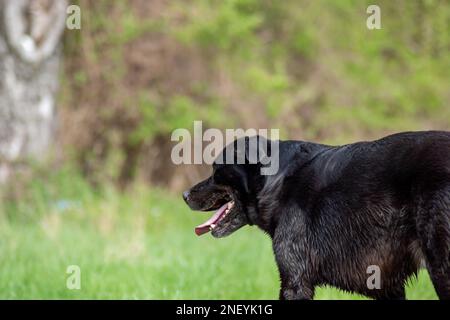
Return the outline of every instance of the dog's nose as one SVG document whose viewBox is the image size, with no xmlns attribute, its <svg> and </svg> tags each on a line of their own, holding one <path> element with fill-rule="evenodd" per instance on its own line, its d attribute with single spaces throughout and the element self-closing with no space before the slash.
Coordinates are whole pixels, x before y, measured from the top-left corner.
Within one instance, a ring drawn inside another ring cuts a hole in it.
<svg viewBox="0 0 450 320">
<path fill-rule="evenodd" d="M 187 202 L 189 194 L 189 191 L 184 191 L 182 195 L 185 202 Z"/>
</svg>

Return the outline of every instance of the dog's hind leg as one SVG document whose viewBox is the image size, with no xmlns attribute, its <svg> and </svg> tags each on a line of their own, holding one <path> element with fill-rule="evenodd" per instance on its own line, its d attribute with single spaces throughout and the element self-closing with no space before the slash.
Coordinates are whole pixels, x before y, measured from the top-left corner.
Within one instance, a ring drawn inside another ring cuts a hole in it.
<svg viewBox="0 0 450 320">
<path fill-rule="evenodd" d="M 417 230 L 421 241 L 422 247 L 427 263 L 427 269 L 431 278 L 437 294 L 440 299 L 450 300 L 450 186 L 434 193 L 427 199 L 422 198 L 422 204 L 419 208 Z"/>
</svg>

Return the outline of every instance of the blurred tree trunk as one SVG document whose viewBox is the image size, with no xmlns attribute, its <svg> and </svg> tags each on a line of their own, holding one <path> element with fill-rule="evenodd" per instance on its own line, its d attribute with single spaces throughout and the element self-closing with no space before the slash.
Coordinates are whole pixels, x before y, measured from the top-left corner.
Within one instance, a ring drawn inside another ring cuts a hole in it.
<svg viewBox="0 0 450 320">
<path fill-rule="evenodd" d="M 58 86 L 58 71 L 61 54 L 60 46 L 61 38 L 65 25 L 67 2 L 63 0 L 0 0 L 0 182 L 5 181 L 13 170 L 14 164 L 28 158 L 41 159 L 50 145 L 54 129 L 55 117 L 55 97 Z"/>
</svg>

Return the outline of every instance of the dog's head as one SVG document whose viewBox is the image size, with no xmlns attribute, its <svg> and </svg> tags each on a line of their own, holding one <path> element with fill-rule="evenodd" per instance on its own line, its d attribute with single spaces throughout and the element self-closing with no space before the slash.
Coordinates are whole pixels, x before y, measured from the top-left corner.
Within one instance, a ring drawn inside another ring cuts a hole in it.
<svg viewBox="0 0 450 320">
<path fill-rule="evenodd" d="M 204 223 L 195 228 L 196 235 L 201 235 L 210 231 L 214 237 L 225 237 L 247 224 L 255 224 L 257 219 L 257 193 L 263 187 L 265 178 L 260 172 L 261 164 L 260 157 L 254 153 L 262 154 L 260 146 L 264 145 L 264 154 L 271 153 L 269 140 L 258 136 L 240 138 L 224 148 L 213 164 L 213 170 L 212 175 L 183 193 L 183 198 L 192 210 L 209 211 L 216 210 L 212 217 Z"/>
</svg>

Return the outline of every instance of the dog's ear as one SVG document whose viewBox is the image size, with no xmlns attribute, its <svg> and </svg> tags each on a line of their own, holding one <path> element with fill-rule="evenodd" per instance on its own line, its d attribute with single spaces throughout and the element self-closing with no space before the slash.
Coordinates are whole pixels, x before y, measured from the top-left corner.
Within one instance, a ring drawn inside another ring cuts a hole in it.
<svg viewBox="0 0 450 320">
<path fill-rule="evenodd" d="M 259 135 L 253 136 L 246 136 L 235 140 L 224 148 L 220 154 L 215 161 L 217 163 L 224 164 L 252 164 L 256 165 L 259 164 L 268 157 L 270 157 L 271 151 L 271 145 L 270 141 L 264 137 Z"/>
<path fill-rule="evenodd" d="M 235 181 L 237 185 L 236 188 L 241 192 L 245 192 L 246 194 L 249 192 L 248 179 L 248 173 L 243 165 L 233 165 L 233 172 L 235 173 L 235 177 L 234 181 Z"/>
<path fill-rule="evenodd" d="M 215 171 L 214 176 L 213 174 L 214 183 L 220 186 L 227 186 L 231 187 L 241 193 L 248 193 L 249 189 L 248 182 L 248 175 L 245 169 L 245 165 L 236 164 L 227 165 L 218 167 Z"/>
<path fill-rule="evenodd" d="M 248 194 L 252 188 L 253 183 L 260 178 L 261 174 L 261 168 L 266 161 L 271 152 L 271 145 L 269 140 L 262 136 L 256 135 L 254 136 L 248 136 L 244 137 L 245 145 L 245 160 L 244 164 L 240 165 L 238 171 L 240 175 L 242 183 L 245 187 L 245 190 Z"/>
<path fill-rule="evenodd" d="M 245 137 L 245 160 L 247 164 L 260 165 L 266 161 L 267 157 L 270 157 L 271 153 L 271 145 L 270 141 L 264 137 L 259 135 L 254 135 L 256 136 Z"/>
<path fill-rule="evenodd" d="M 217 179 L 217 183 L 225 185 L 231 185 L 241 192 L 249 193 L 252 181 L 260 175 L 261 166 L 262 166 L 261 160 L 266 159 L 271 146 L 268 139 L 258 135 L 254 136 L 246 136 L 236 140 L 225 148 L 217 159 L 222 163 L 229 164 L 218 169 Z"/>
</svg>

